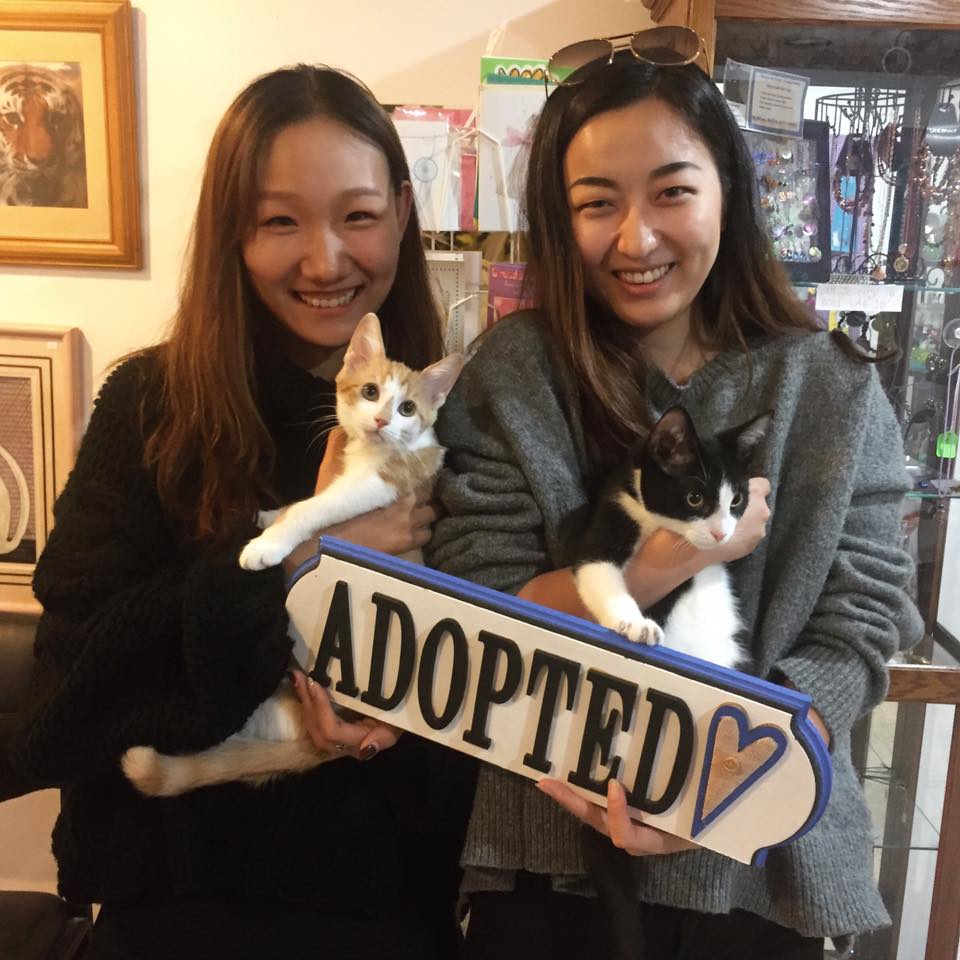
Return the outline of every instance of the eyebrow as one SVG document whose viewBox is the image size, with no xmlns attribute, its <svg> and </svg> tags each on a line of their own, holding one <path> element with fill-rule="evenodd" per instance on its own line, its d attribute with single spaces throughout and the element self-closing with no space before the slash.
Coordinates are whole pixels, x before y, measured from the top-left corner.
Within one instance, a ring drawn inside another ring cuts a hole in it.
<svg viewBox="0 0 960 960">
<path fill-rule="evenodd" d="M 362 197 L 366 196 L 380 198 L 384 196 L 384 192 L 374 187 L 356 187 L 342 191 L 341 196 L 347 198 Z M 296 192 L 277 190 L 261 190 L 258 195 L 260 199 L 297 199 L 300 195 Z"/>
<path fill-rule="evenodd" d="M 675 161 L 656 168 L 649 175 L 649 179 L 659 179 L 689 168 L 698 170 L 702 169 L 699 165 L 691 161 Z M 617 183 L 609 178 L 594 176 L 585 176 L 575 180 L 569 185 L 568 190 L 572 190 L 575 186 L 593 186 L 613 189 L 617 187 Z"/>
</svg>

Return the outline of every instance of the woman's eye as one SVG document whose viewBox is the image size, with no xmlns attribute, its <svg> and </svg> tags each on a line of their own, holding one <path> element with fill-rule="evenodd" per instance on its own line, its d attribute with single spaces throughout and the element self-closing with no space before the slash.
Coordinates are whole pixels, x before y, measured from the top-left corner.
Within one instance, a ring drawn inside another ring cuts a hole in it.
<svg viewBox="0 0 960 960">
<path fill-rule="evenodd" d="M 731 507 L 738 507 L 742 504 L 744 499 L 742 493 L 738 493 L 731 499 Z"/>
<path fill-rule="evenodd" d="M 416 411 L 416 404 L 410 400 L 406 400 L 401 403 L 398 408 L 398 412 L 402 415 L 408 417 L 412 416 Z"/>
<path fill-rule="evenodd" d="M 379 395 L 379 390 L 376 384 L 372 383 L 367 383 L 362 386 L 360 392 L 362 397 L 369 401 L 374 401 L 378 399 Z"/>
<path fill-rule="evenodd" d="M 666 189 L 662 192 L 662 196 L 668 199 L 677 199 L 691 193 L 692 192 L 690 188 L 683 186 L 673 186 Z"/>
<path fill-rule="evenodd" d="M 289 215 L 275 215 L 265 219 L 263 222 L 263 226 L 270 227 L 286 227 L 295 226 L 295 221 Z"/>
<path fill-rule="evenodd" d="M 686 496 L 686 502 L 689 507 L 693 509 L 698 509 L 703 506 L 704 498 L 702 494 L 695 492 L 689 492 Z"/>
<path fill-rule="evenodd" d="M 376 215 L 370 211 L 357 210 L 349 213 L 346 218 L 347 222 L 362 222 L 376 219 Z"/>
<path fill-rule="evenodd" d="M 599 198 L 579 204 L 576 208 L 578 212 L 593 212 L 602 211 L 611 208 L 613 204 L 608 200 Z"/>
</svg>

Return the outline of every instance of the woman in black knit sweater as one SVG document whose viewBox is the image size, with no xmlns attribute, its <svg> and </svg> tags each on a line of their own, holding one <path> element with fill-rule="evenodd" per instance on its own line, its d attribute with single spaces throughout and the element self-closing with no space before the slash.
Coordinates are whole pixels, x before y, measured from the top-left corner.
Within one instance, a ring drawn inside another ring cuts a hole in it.
<svg viewBox="0 0 960 960">
<path fill-rule="evenodd" d="M 246 573 L 237 564 L 238 547 L 253 533 L 255 510 L 310 495 L 324 456 L 323 416 L 333 411 L 332 378 L 355 324 L 368 310 L 379 312 L 389 355 L 419 368 L 440 356 L 441 344 L 403 152 L 392 123 L 365 88 L 337 70 L 301 66 L 262 76 L 237 97 L 218 127 L 208 157 L 179 308 L 169 340 L 122 363 L 101 390 L 73 472 L 56 508 L 56 525 L 36 570 L 35 590 L 45 609 L 38 628 L 32 700 L 13 759 L 29 778 L 62 788 L 63 807 L 52 838 L 63 896 L 102 904 L 90 957 L 279 957 L 299 947 L 338 957 L 449 957 L 456 953 L 456 865 L 471 788 L 469 766 L 454 755 L 369 720 L 346 724 L 333 717 L 320 687 L 297 683 L 315 745 L 332 759 L 305 775 L 284 777 L 258 789 L 235 783 L 165 799 L 144 799 L 122 776 L 118 760 L 129 746 L 148 743 L 165 752 L 196 751 L 223 740 L 279 684 L 289 663 L 282 568 Z M 336 527 L 337 537 L 400 553 L 428 540 L 434 512 L 429 502 L 410 498 Z M 321 475 L 335 469 L 333 443 Z"/>
</svg>

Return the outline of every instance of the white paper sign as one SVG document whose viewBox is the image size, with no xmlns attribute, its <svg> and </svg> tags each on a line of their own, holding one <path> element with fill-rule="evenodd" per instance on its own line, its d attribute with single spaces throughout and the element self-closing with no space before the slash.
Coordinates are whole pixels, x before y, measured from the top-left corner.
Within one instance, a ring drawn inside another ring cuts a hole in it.
<svg viewBox="0 0 960 960">
<path fill-rule="evenodd" d="M 749 129 L 790 137 L 803 137 L 803 116 L 805 95 L 809 82 L 808 78 L 753 66 L 746 108 L 746 124 Z"/>
<path fill-rule="evenodd" d="M 449 124 L 446 120 L 416 121 L 394 119 L 395 124 L 403 146 L 411 176 L 421 229 L 433 231 L 449 231 L 459 229 L 459 207 L 460 195 L 459 180 L 456 174 L 459 168 L 460 155 L 458 141 L 451 136 Z"/>
<path fill-rule="evenodd" d="M 744 862 L 762 862 L 768 849 L 809 831 L 822 813 L 831 787 L 831 763 L 826 747 L 807 716 L 809 699 L 803 694 L 664 649 L 637 646 L 596 625 L 386 555 L 324 537 L 318 554 L 292 576 L 287 601 L 296 658 L 341 704 L 532 779 L 557 777 L 596 803 L 605 804 L 605 784 L 612 776 L 624 783 L 631 808 L 647 823 Z"/>
<path fill-rule="evenodd" d="M 481 231 L 518 231 L 526 228 L 520 217 L 520 207 L 533 128 L 545 102 L 543 86 L 492 84 L 481 88 L 477 127 L 478 175 L 478 226 Z"/>
<path fill-rule="evenodd" d="M 814 307 L 818 310 L 859 310 L 871 315 L 883 312 L 901 312 L 904 288 L 897 284 L 838 284 L 829 283 L 817 285 L 816 303 Z"/>
</svg>

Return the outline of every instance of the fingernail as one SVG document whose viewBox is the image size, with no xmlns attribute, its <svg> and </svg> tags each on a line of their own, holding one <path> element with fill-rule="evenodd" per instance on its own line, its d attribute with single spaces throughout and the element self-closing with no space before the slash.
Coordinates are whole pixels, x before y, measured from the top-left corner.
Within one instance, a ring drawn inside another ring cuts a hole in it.
<svg viewBox="0 0 960 960">
<path fill-rule="evenodd" d="M 371 742 L 361 749 L 358 757 L 363 761 L 371 760 L 378 752 L 378 747 L 376 743 Z"/>
</svg>

